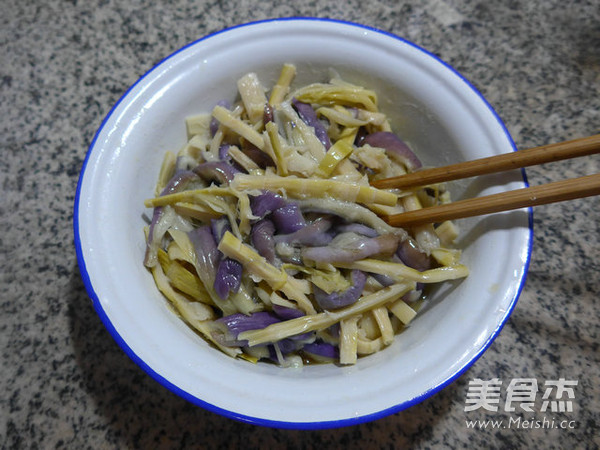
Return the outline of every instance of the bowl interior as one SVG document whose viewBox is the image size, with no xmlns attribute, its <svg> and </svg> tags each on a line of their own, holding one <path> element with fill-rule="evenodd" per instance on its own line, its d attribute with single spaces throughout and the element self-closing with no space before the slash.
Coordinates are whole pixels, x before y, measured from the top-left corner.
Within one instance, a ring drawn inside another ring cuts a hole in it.
<svg viewBox="0 0 600 450">
<path fill-rule="evenodd" d="M 75 227 L 79 264 L 89 292 L 101 318 L 128 354 L 156 379 L 189 400 L 230 417 L 268 425 L 311 428 L 345 425 L 368 420 L 411 406 L 453 380 L 484 351 L 503 324 L 514 305 L 523 282 L 530 253 L 531 232 L 527 210 L 460 221 L 464 263 L 470 267 L 471 275 L 465 280 L 439 288 L 413 324 L 386 350 L 362 359 L 353 367 L 326 365 L 305 367 L 297 370 L 233 360 L 210 347 L 172 312 L 143 265 L 143 200 L 151 197 L 165 150 L 177 151 L 185 142 L 184 117 L 209 111 L 219 99 L 234 99 L 236 79 L 251 70 L 257 73 L 265 86 L 273 85 L 283 62 L 293 62 L 299 70 L 295 85 L 328 80 L 332 68 L 347 80 L 377 91 L 381 109 L 392 118 L 393 127 L 430 166 L 512 151 L 512 142 L 502 123 L 478 93 L 453 70 L 423 50 L 394 36 L 356 25 L 322 20 L 277 20 L 241 26 L 195 42 L 166 59 L 133 86 L 107 116 L 88 153 L 77 193 Z M 524 186 L 520 172 L 493 178 L 494 183 L 466 182 L 453 184 L 455 199 L 465 194 L 492 193 Z"/>
</svg>

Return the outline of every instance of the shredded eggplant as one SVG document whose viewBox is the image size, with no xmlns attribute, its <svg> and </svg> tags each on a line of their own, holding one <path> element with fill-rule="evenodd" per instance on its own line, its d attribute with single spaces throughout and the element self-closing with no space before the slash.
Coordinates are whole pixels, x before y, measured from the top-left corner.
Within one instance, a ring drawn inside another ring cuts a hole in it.
<svg viewBox="0 0 600 450">
<path fill-rule="evenodd" d="M 186 118 L 187 142 L 178 153 L 166 152 L 153 196 L 145 201 L 145 206 L 154 209 L 146 233 L 145 263 L 161 293 L 184 321 L 207 341 L 227 355 L 255 363 L 262 361 L 292 368 L 305 363 L 355 364 L 359 358 L 386 349 L 415 317 L 430 284 L 467 277 L 468 269 L 460 263 L 461 251 L 452 247 L 460 231 L 452 221 L 436 227 L 429 225 L 407 230 L 390 226 L 378 216 L 450 202 L 449 191 L 442 185 L 414 191 L 373 189 L 371 181 L 416 170 L 422 165 L 414 150 L 395 133 L 384 111 L 380 111 L 376 92 L 337 78 L 295 87 L 296 66 L 285 63 L 273 88 L 266 89 L 256 73 L 248 73 L 237 80 L 238 97 L 232 102 L 221 100 L 209 111 Z"/>
</svg>

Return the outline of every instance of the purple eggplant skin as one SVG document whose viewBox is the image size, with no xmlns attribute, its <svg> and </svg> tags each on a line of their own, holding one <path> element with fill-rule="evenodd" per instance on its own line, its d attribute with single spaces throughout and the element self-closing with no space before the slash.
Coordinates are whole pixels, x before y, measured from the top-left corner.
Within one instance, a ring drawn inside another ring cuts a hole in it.
<svg viewBox="0 0 600 450">
<path fill-rule="evenodd" d="M 265 125 L 270 122 L 274 121 L 274 109 L 272 105 L 267 102 L 265 105 L 263 113 L 263 122 Z"/>
<path fill-rule="evenodd" d="M 189 170 L 181 170 L 177 171 L 169 181 L 161 193 L 160 196 L 176 193 L 182 191 L 190 182 L 198 179 L 198 175 L 193 172 Z"/>
<path fill-rule="evenodd" d="M 296 351 L 303 346 L 291 339 L 287 339 L 283 339 L 273 344 L 278 346 L 281 354 L 286 355 Z M 271 356 L 274 361 L 277 361 L 276 353 L 273 348 Z"/>
<path fill-rule="evenodd" d="M 261 168 L 264 169 L 267 167 L 274 167 L 275 164 L 271 157 L 266 153 L 247 141 L 243 141 L 241 150 L 245 154 Z"/>
<path fill-rule="evenodd" d="M 394 257 L 399 259 L 405 265 L 421 272 L 431 269 L 433 267 L 431 256 L 419 249 L 416 243 L 412 239 L 408 238 L 399 244 L 398 248 Z M 422 283 L 417 283 L 416 288 L 417 291 L 423 291 L 425 285 Z M 409 293 L 404 298 L 409 299 Z"/>
<path fill-rule="evenodd" d="M 287 204 L 286 203 L 285 199 L 281 196 L 275 193 L 269 191 L 265 191 L 259 195 L 255 196 L 250 196 L 250 204 L 253 215 L 257 217 L 263 218 L 275 210 Z"/>
<path fill-rule="evenodd" d="M 240 313 L 235 313 L 216 320 L 226 326 L 231 338 L 227 340 L 221 339 L 224 345 L 243 347 L 247 345 L 247 341 L 238 339 L 239 334 L 245 331 L 262 329 L 268 326 L 282 321 L 282 318 L 278 317 L 274 312 L 261 311 L 247 315 Z M 297 350 L 301 348 L 308 342 L 314 341 L 315 335 L 314 331 L 301 334 L 291 337 L 278 342 L 277 344 L 281 344 L 284 348 L 280 347 L 283 353 L 289 353 Z M 288 311 L 283 315 L 291 315 Z"/>
<path fill-rule="evenodd" d="M 272 324 L 282 321 L 272 313 L 264 311 L 260 311 L 247 315 L 240 313 L 236 313 L 217 319 L 217 322 L 223 323 L 227 328 L 232 337 L 237 340 L 239 334 L 245 331 L 262 329 Z M 246 345 L 246 341 L 237 341 L 240 346 Z"/>
<path fill-rule="evenodd" d="M 354 145 L 357 147 L 361 147 L 364 143 L 364 140 L 369 133 L 368 133 L 367 129 L 364 126 L 360 126 L 358 130 L 354 141 Z"/>
<path fill-rule="evenodd" d="M 398 239 L 395 235 L 387 234 L 371 238 L 362 236 L 351 244 L 345 247 L 337 247 L 333 245 L 314 247 L 306 247 L 302 249 L 302 258 L 311 261 L 324 263 L 345 262 L 353 262 L 377 254 L 393 253 L 396 249 L 398 245 Z"/>
<path fill-rule="evenodd" d="M 217 268 L 213 285 L 215 291 L 220 298 L 224 300 L 229 296 L 230 292 L 237 292 L 241 285 L 243 266 L 237 261 L 226 257 L 218 250 L 217 264 Z M 217 219 L 212 219 L 210 225 L 211 232 L 217 244 L 220 242 L 223 236 L 227 231 L 231 231 L 231 226 L 229 220 L 225 215 Z"/>
<path fill-rule="evenodd" d="M 365 136 L 362 140 L 362 145 L 368 144 L 373 147 L 383 148 L 391 157 L 396 158 L 405 164 L 410 171 L 413 171 L 422 167 L 422 163 L 413 151 L 395 134 L 391 132 L 376 132 Z"/>
<path fill-rule="evenodd" d="M 378 237 L 378 232 L 374 229 L 366 225 L 359 223 L 347 223 L 349 224 L 344 224 L 336 226 L 336 231 L 339 233 L 347 232 L 351 232 L 371 238 Z"/>
<path fill-rule="evenodd" d="M 274 264 L 276 261 L 274 233 L 276 228 L 270 219 L 262 219 L 252 225 L 251 234 L 251 238 L 252 244 L 259 254 L 265 258 L 269 263 Z"/>
<path fill-rule="evenodd" d="M 313 286 L 315 299 L 321 308 L 325 310 L 334 310 L 351 305 L 356 302 L 363 292 L 367 277 L 367 276 L 364 272 L 357 270 L 352 270 L 351 275 L 352 285 L 344 291 L 339 291 L 328 294 L 316 286 Z"/>
<path fill-rule="evenodd" d="M 318 120 L 316 113 L 310 104 L 301 102 L 294 98 L 293 97 L 292 103 L 298 114 L 302 120 L 304 122 L 309 126 L 313 127 L 316 136 L 326 149 L 327 151 L 331 146 L 331 142 L 326 129 L 322 122 Z"/>
<path fill-rule="evenodd" d="M 327 245 L 333 238 L 333 233 L 328 232 L 332 225 L 332 219 L 325 217 L 319 217 L 300 229 L 292 233 L 286 234 L 279 234 L 274 237 L 275 242 L 278 243 L 282 242 L 291 245 L 301 245 L 320 246 Z"/>
<path fill-rule="evenodd" d="M 228 258 L 223 258 L 219 263 L 215 276 L 214 287 L 215 291 L 220 298 L 224 300 L 229 296 L 230 292 L 237 292 L 241 285 L 243 267 L 238 261 Z"/>
<path fill-rule="evenodd" d="M 432 265 L 430 256 L 426 253 L 418 248 L 415 242 L 411 239 L 406 239 L 399 244 L 396 253 L 402 262 L 405 265 L 421 272 L 430 269 Z"/>
<path fill-rule="evenodd" d="M 288 234 L 299 230 L 305 226 L 306 222 L 297 204 L 292 202 L 288 202 L 280 195 L 269 191 L 265 191 L 259 195 L 250 197 L 250 204 L 253 216 L 263 218 L 270 214 L 277 231 L 282 234 Z"/>
<path fill-rule="evenodd" d="M 283 234 L 295 232 L 306 226 L 306 222 L 302 214 L 298 205 L 294 203 L 288 203 L 272 211 L 272 218 L 278 232 Z"/>
<path fill-rule="evenodd" d="M 303 345 L 303 351 L 309 355 L 309 356 L 314 355 L 318 357 L 330 359 L 335 360 L 339 360 L 339 351 L 338 347 L 328 343 L 322 342 L 316 342 L 312 343 Z"/>
<path fill-rule="evenodd" d="M 218 152 L 219 156 L 219 160 L 227 162 L 231 161 L 230 160 L 229 151 L 230 145 L 228 144 L 222 144 L 219 148 Z"/>
<path fill-rule="evenodd" d="M 220 256 L 214 236 L 209 225 L 205 225 L 194 229 L 187 234 L 194 248 L 196 254 L 198 269 L 198 274 L 205 285 L 213 285 L 216 273 L 216 269 Z"/>
<path fill-rule="evenodd" d="M 386 287 L 391 285 L 395 283 L 395 280 L 391 277 L 387 275 L 380 274 L 374 273 L 370 273 L 371 276 L 376 280 L 384 287 Z"/>
<path fill-rule="evenodd" d="M 304 312 L 298 309 L 273 304 L 272 308 L 274 313 L 283 320 L 288 320 L 293 319 L 304 316 L 305 314 Z"/>
<path fill-rule="evenodd" d="M 203 179 L 207 181 L 216 181 L 222 185 L 227 185 L 232 181 L 236 174 L 240 172 L 240 171 L 231 165 L 223 161 L 212 161 L 210 162 L 205 162 L 200 164 L 193 169 L 193 172 L 199 175 Z"/>
<path fill-rule="evenodd" d="M 240 172 L 241 173 L 247 173 L 247 170 L 236 161 L 233 158 L 230 154 L 230 150 L 231 146 L 228 144 L 222 144 L 219 148 L 218 155 L 219 153 L 219 161 L 223 162 L 231 166 L 234 170 L 233 174 Z"/>
</svg>

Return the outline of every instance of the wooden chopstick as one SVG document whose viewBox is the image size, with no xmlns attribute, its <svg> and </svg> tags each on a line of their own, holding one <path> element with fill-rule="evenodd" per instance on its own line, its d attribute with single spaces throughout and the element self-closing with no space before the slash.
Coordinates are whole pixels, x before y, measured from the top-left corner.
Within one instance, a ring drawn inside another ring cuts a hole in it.
<svg viewBox="0 0 600 450">
<path fill-rule="evenodd" d="M 573 179 L 564 180 L 537 186 L 454 202 L 383 217 L 390 225 L 407 227 L 505 211 L 592 196 L 600 194 L 600 173 Z M 600 134 L 584 138 L 522 150 L 515 152 L 417 172 L 402 176 L 375 181 L 372 185 L 379 188 L 404 188 L 420 186 L 519 168 L 593 154 L 600 153 Z"/>
<path fill-rule="evenodd" d="M 408 227 L 457 219 L 534 206 L 592 196 L 600 194 L 600 173 L 583 177 L 553 182 L 547 184 L 458 201 L 442 205 L 429 207 L 388 216 L 384 218 L 391 226 Z"/>
<path fill-rule="evenodd" d="M 387 189 L 395 188 L 400 189 L 406 189 L 481 175 L 500 172 L 519 168 L 599 153 L 600 149 L 600 133 L 593 136 L 521 150 L 514 152 L 474 160 L 436 168 L 422 170 L 405 175 L 373 181 L 371 185 L 376 188 Z"/>
</svg>

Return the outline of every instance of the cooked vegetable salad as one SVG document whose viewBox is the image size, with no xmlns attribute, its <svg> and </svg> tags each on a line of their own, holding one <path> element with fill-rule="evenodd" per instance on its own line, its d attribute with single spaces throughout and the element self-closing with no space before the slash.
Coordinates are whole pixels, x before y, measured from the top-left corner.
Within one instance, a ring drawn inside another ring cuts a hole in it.
<svg viewBox="0 0 600 450">
<path fill-rule="evenodd" d="M 146 233 L 147 244 L 144 264 L 150 270 L 159 289 L 188 324 L 222 352 L 254 362 L 264 360 L 288 367 L 314 362 L 355 363 L 358 357 L 379 351 L 393 342 L 395 336 L 415 317 L 427 284 L 465 277 L 469 270 L 459 262 L 460 251 L 451 247 L 458 231 L 451 222 L 405 230 L 388 225 L 380 216 L 451 201 L 443 184 L 412 191 L 379 190 L 370 186 L 370 181 L 420 169 L 421 161 L 401 138 L 394 134 L 386 115 L 378 110 L 376 92 L 349 83 L 335 76 L 328 82 L 294 88 L 295 65 L 284 64 L 276 84 L 268 91 L 254 73 L 245 74 L 237 83 L 238 95 L 234 102 L 220 101 L 211 112 L 186 119 L 188 142 L 177 154 L 166 152 L 154 196 L 144 203 L 154 211 Z"/>
</svg>

